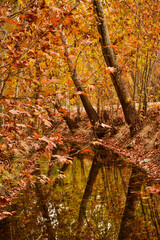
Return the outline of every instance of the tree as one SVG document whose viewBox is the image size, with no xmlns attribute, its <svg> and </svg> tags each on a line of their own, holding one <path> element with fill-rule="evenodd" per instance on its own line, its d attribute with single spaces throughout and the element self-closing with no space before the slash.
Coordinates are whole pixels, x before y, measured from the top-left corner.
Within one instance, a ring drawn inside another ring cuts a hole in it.
<svg viewBox="0 0 160 240">
<path fill-rule="evenodd" d="M 98 115 L 91 104 L 88 98 L 84 88 L 81 83 L 79 79 L 78 78 L 77 72 L 73 62 L 72 59 L 69 58 L 70 49 L 66 46 L 68 45 L 66 40 L 64 36 L 64 34 L 62 31 L 62 41 L 65 47 L 65 53 L 66 55 L 69 68 L 69 72 L 71 73 L 71 77 L 74 83 L 77 90 L 78 91 L 82 102 L 88 116 L 92 125 L 94 126 L 95 124 L 99 119 Z"/>
<path fill-rule="evenodd" d="M 100 36 L 100 41 L 104 58 L 108 67 L 111 69 L 111 74 L 110 72 L 111 78 L 113 83 L 119 99 L 123 109 L 124 114 L 126 121 L 130 127 L 131 131 L 133 131 L 138 120 L 138 116 L 134 105 L 128 90 L 127 86 L 124 81 L 122 77 L 122 71 L 119 66 L 116 59 L 116 56 L 113 50 L 110 39 L 106 22 L 105 17 L 101 0 L 93 0 L 93 3 L 94 9 L 97 15 L 97 20 L 98 30 L 101 37 Z"/>
</svg>

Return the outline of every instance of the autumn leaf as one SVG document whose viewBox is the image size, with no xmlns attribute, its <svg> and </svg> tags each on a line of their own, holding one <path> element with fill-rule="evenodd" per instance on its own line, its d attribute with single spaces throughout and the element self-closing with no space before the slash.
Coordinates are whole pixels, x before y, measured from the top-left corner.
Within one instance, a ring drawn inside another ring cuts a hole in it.
<svg viewBox="0 0 160 240">
<path fill-rule="evenodd" d="M 83 96 L 87 95 L 84 91 L 77 91 L 77 94 L 80 95 L 85 95 Z"/>
<path fill-rule="evenodd" d="M 117 49 L 119 48 L 115 45 L 111 45 L 111 48 L 116 49 Z"/>
<path fill-rule="evenodd" d="M 8 113 L 10 113 L 15 115 L 20 113 L 20 111 L 18 110 L 13 109 L 8 111 L 10 112 Z"/>
<path fill-rule="evenodd" d="M 93 42 L 89 39 L 86 40 L 82 40 L 79 42 L 83 45 L 87 45 Z"/>
<path fill-rule="evenodd" d="M 52 77 L 48 82 L 49 83 L 58 83 L 60 80 Z"/>
<path fill-rule="evenodd" d="M 46 119 L 42 119 L 45 125 L 45 126 L 52 127 L 52 124 L 47 120 Z"/>
<path fill-rule="evenodd" d="M 73 59 L 75 56 L 71 54 L 69 55 L 68 56 L 69 59 Z"/>
<path fill-rule="evenodd" d="M 91 91 L 95 90 L 95 86 L 93 85 L 88 85 L 88 90 Z"/>
<path fill-rule="evenodd" d="M 89 149 L 84 149 L 82 152 L 82 154 L 88 154 L 93 151 Z"/>
<path fill-rule="evenodd" d="M 41 138 L 41 135 L 40 135 L 36 133 L 34 133 L 34 139 L 38 139 Z"/>
<path fill-rule="evenodd" d="M 17 128 L 18 127 L 26 128 L 26 125 L 24 124 L 16 124 Z"/>
<path fill-rule="evenodd" d="M 73 165 L 73 161 L 66 159 L 65 163 L 68 164 L 69 164 Z"/>
<path fill-rule="evenodd" d="M 24 15 L 26 14 L 22 14 L 18 17 L 23 18 L 27 17 Z"/>
<path fill-rule="evenodd" d="M 85 79 L 81 79 L 81 82 L 85 83 L 87 80 L 88 79 L 83 78 Z"/>
<path fill-rule="evenodd" d="M 58 22 L 60 22 L 61 18 L 57 17 L 59 18 L 55 17 L 51 17 L 50 20 L 52 23 L 54 27 Z"/>
<path fill-rule="evenodd" d="M 4 21 L 15 25 L 19 26 L 19 23 L 18 23 L 13 20 L 9 18 L 0 18 L 0 21 Z"/>
<path fill-rule="evenodd" d="M 63 12 L 61 9 L 56 7 L 52 6 L 52 11 L 55 12 L 59 13 Z"/>
<path fill-rule="evenodd" d="M 105 68 L 106 72 L 110 74 L 115 72 L 116 70 L 116 68 L 112 67 L 107 67 L 109 68 Z"/>
<path fill-rule="evenodd" d="M 7 211 L 3 211 L 2 214 L 9 216 L 12 216 L 12 213 Z"/>
<path fill-rule="evenodd" d="M 66 17 L 64 21 L 66 22 L 64 23 L 68 23 L 67 24 L 71 22 L 71 18 L 70 17 Z"/>
<path fill-rule="evenodd" d="M 73 149 L 69 150 L 68 153 L 70 153 L 76 150 L 74 147 Z"/>
</svg>

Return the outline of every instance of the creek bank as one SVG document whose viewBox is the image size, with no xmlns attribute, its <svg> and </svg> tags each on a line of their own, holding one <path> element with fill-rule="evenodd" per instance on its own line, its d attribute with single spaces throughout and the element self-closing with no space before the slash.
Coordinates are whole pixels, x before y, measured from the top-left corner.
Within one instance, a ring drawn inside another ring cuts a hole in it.
<svg viewBox="0 0 160 240">
<path fill-rule="evenodd" d="M 156 183 L 157 187 L 156 189 L 150 189 L 156 193 L 160 192 L 160 189 L 158 185 L 160 182 L 160 109 L 158 108 L 156 109 L 151 109 L 146 117 L 141 118 L 141 121 L 137 128 L 137 134 L 131 138 L 128 126 L 124 122 L 122 115 L 120 123 L 114 125 L 114 132 L 107 132 L 102 139 L 96 138 L 93 133 L 92 128 L 86 114 L 83 114 L 82 121 L 78 123 L 79 127 L 74 133 L 71 133 L 65 123 L 61 124 L 56 131 L 63 136 L 63 142 L 60 146 L 60 154 L 69 156 L 70 154 L 72 158 L 76 153 L 84 155 L 85 154 L 89 155 L 89 154 L 93 155 L 95 151 L 99 151 L 101 155 L 107 155 L 107 152 L 110 151 L 116 155 L 116 157 L 121 156 L 117 159 L 122 159 L 123 163 L 136 165 L 140 169 L 146 173 L 146 178 L 148 177 Z M 4 203 L 4 201 L 1 210 L 4 211 L 6 206 L 12 203 L 13 199 L 19 194 L 19 191 L 26 186 L 25 182 L 23 181 L 21 186 L 16 187 L 14 192 L 9 192 L 9 196 L 5 196 L 8 202 Z M 25 176 L 30 175 L 34 169 L 34 165 L 30 167 L 28 164 L 28 168 L 26 172 Z M 111 125 L 111 122 L 107 122 L 108 125 Z M 8 191 L 7 185 L 4 186 Z M 73 155 L 73 151 L 75 152 Z"/>
<path fill-rule="evenodd" d="M 137 126 L 136 134 L 132 137 L 130 135 L 130 131 L 128 125 L 124 123 L 124 119 L 121 113 L 118 119 L 122 118 L 121 119 L 120 124 L 115 122 L 113 126 L 114 131 L 107 132 L 102 139 L 96 138 L 93 134 L 92 129 L 86 116 L 84 114 L 83 119 L 79 124 L 79 129 L 72 135 L 67 133 L 63 135 L 63 139 L 66 145 L 68 146 L 74 143 L 78 148 L 83 150 L 92 148 L 93 144 L 97 142 L 97 144 L 102 146 L 113 151 L 118 154 L 123 155 L 128 163 L 133 163 L 143 170 L 147 172 L 148 177 L 152 178 L 158 182 L 160 181 L 160 109 L 158 106 L 154 109 L 150 108 L 146 117 L 141 117 L 141 121 Z M 110 120 L 106 123 L 112 127 Z M 65 125 L 64 128 L 61 132 L 67 129 Z"/>
</svg>

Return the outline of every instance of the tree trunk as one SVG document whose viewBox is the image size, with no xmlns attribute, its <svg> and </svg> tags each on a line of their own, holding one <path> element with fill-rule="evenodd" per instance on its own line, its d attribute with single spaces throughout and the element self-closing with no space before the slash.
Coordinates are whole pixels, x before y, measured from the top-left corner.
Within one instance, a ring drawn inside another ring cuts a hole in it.
<svg viewBox="0 0 160 240">
<path fill-rule="evenodd" d="M 78 129 L 78 125 L 71 119 L 68 112 L 64 112 L 59 102 L 57 101 L 54 105 L 58 112 L 62 114 L 63 119 L 65 120 L 67 125 L 71 131 L 75 131 L 73 130 Z"/>
<path fill-rule="evenodd" d="M 62 41 L 65 46 L 65 55 L 66 55 L 69 68 L 69 72 L 71 73 L 71 77 L 78 92 L 81 92 L 80 95 L 81 100 L 85 109 L 89 119 L 92 125 L 94 126 L 95 124 L 99 119 L 98 115 L 92 106 L 88 98 L 86 92 L 85 94 L 85 90 L 82 85 L 78 77 L 75 66 L 74 65 L 73 60 L 69 58 L 70 50 L 68 46 L 68 44 L 66 40 L 63 31 L 62 33 Z"/>
<path fill-rule="evenodd" d="M 101 36 L 100 41 L 103 54 L 105 60 L 108 67 L 113 67 L 115 72 L 111 73 L 111 78 L 113 83 L 119 99 L 122 106 L 126 122 L 130 127 L 132 131 L 135 127 L 136 123 L 138 119 L 138 116 L 130 95 L 129 91 L 126 84 L 122 78 L 122 71 L 119 66 L 117 62 L 116 57 L 112 48 L 111 45 L 110 39 L 106 22 L 102 4 L 101 0 L 93 0 L 93 5 L 97 16 L 98 24 L 97 22 L 98 27 L 98 31 Z"/>
</svg>

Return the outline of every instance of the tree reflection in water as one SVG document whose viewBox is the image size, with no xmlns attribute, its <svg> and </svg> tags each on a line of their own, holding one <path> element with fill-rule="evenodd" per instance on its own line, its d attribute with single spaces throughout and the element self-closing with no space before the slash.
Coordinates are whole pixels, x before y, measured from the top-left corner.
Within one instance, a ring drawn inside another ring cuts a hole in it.
<svg viewBox="0 0 160 240">
<path fill-rule="evenodd" d="M 112 240 L 129 239 L 155 240 L 159 240 L 160 222 L 160 216 L 158 195 L 150 194 L 147 189 L 146 176 L 135 167 L 131 168 L 124 165 L 116 160 L 109 157 L 105 159 L 96 154 L 93 161 L 85 159 L 78 160 L 76 157 L 73 162 L 73 166 L 66 168 L 66 176 L 60 181 L 56 181 L 54 188 L 42 183 L 38 177 L 34 184 L 34 187 L 30 187 L 22 193 L 17 201 L 9 210 L 16 210 L 17 214 L 11 218 L 7 218 L 0 222 L 0 239 L 7 240 L 43 240 L 51 240 L 83 239 Z M 87 183 L 84 175 L 88 177 Z M 47 191 L 51 194 L 48 197 Z"/>
</svg>

